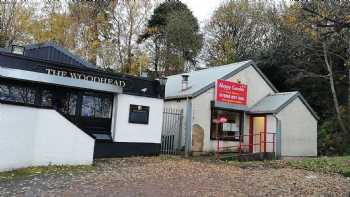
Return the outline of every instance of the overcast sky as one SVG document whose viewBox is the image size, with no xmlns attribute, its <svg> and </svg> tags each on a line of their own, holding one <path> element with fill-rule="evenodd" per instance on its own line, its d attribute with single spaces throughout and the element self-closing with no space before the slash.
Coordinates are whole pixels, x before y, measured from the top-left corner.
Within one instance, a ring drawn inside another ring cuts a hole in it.
<svg viewBox="0 0 350 197">
<path fill-rule="evenodd" d="M 220 4 L 220 3 L 224 1 L 225 0 L 180 0 L 184 3 L 191 9 L 194 15 L 198 20 L 201 24 L 207 20 L 209 19 L 213 12 Z"/>
<path fill-rule="evenodd" d="M 203 25 L 203 23 L 208 20 L 213 13 L 216 8 L 220 5 L 220 3 L 227 1 L 228 0 L 181 0 L 181 2 L 185 3 L 192 11 L 194 15 L 198 20 L 200 23 L 202 27 Z M 280 3 L 282 0 L 274 0 L 276 3 Z M 290 0 L 286 0 L 287 2 Z"/>
</svg>

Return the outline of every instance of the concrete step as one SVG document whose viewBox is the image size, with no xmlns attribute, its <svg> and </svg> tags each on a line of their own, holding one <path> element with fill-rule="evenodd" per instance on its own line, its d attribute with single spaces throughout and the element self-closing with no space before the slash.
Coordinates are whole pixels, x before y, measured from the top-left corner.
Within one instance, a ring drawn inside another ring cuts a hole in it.
<svg viewBox="0 0 350 197">
<path fill-rule="evenodd" d="M 249 161 L 266 160 L 274 160 L 275 158 L 274 153 L 245 153 L 231 152 L 229 153 L 220 153 L 220 160 L 227 161 L 231 161 L 235 160 L 240 161 Z"/>
</svg>

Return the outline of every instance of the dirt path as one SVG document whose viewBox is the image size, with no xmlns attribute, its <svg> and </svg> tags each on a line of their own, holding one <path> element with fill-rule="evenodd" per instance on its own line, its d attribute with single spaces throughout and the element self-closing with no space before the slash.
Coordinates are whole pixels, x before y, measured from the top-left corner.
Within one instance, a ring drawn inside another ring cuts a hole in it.
<svg viewBox="0 0 350 197">
<path fill-rule="evenodd" d="M 221 163 L 220 164 L 201 161 L 195 161 L 178 158 L 150 157 L 148 158 L 136 157 L 134 158 L 101 160 L 96 162 L 96 170 L 92 172 L 88 172 L 75 175 L 40 175 L 29 178 L 4 182 L 0 182 L 0 196 L 80 196 L 84 197 L 91 196 L 199 196 L 349 196 L 350 188 L 350 181 L 339 175 L 328 175 L 293 169 L 274 169 L 261 167 L 249 168 L 243 169 L 229 164 Z"/>
</svg>

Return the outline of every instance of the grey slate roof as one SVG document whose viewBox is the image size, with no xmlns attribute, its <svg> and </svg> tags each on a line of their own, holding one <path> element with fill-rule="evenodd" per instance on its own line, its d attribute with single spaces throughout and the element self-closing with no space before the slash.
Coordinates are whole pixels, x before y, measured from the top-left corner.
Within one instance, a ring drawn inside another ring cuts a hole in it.
<svg viewBox="0 0 350 197">
<path fill-rule="evenodd" d="M 96 66 L 86 61 L 80 57 L 75 55 L 71 53 L 67 50 L 58 46 L 54 43 L 50 42 L 45 42 L 47 43 L 33 44 L 25 46 L 25 55 L 31 57 L 39 58 L 54 61 L 61 62 L 77 66 L 82 67 L 96 68 Z"/>
<path fill-rule="evenodd" d="M 296 92 L 285 92 L 270 94 L 265 97 L 249 109 L 249 113 L 252 114 L 276 114 L 278 113 L 289 104 L 297 98 L 301 98 L 300 99 L 308 109 L 313 116 L 317 119 L 319 119 L 317 115 L 302 96 L 299 92 L 295 91 Z"/>
<path fill-rule="evenodd" d="M 51 61 L 60 62 L 80 67 L 96 68 L 96 66 L 86 61 L 82 58 L 73 54 L 67 50 L 63 48 L 56 45 L 55 43 L 51 42 L 44 42 L 46 43 L 32 44 L 24 46 L 25 48 L 25 56 L 36 58 L 38 58 Z M 0 52 L 11 52 L 11 48 L 9 47 L 7 48 L 0 48 Z"/>
<path fill-rule="evenodd" d="M 277 92 L 276 88 L 270 82 L 260 70 L 253 61 L 249 60 L 248 61 L 244 61 L 226 65 L 214 67 L 209 68 L 197 71 L 175 75 L 169 76 L 166 84 L 165 94 L 165 98 L 168 99 L 180 98 L 193 97 L 197 96 L 215 85 L 215 81 L 219 79 L 226 79 L 231 77 L 236 74 L 240 71 L 252 65 L 271 87 L 273 89 Z M 188 86 L 190 87 L 183 91 L 182 90 L 182 76 L 180 76 L 184 74 L 189 75 L 189 81 Z"/>
</svg>

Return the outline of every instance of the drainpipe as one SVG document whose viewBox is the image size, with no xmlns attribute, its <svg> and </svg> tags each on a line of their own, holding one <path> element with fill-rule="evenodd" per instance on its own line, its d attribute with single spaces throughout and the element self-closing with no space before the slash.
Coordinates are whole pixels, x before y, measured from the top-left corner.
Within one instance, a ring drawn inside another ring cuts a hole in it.
<svg viewBox="0 0 350 197">
<path fill-rule="evenodd" d="M 192 135 L 191 131 L 192 119 L 192 103 L 188 96 L 187 98 L 186 96 L 186 116 L 185 139 L 185 156 L 188 157 L 190 155 L 192 146 Z"/>
<path fill-rule="evenodd" d="M 277 114 L 273 114 L 274 119 L 275 117 L 276 123 L 276 151 L 275 155 L 276 153 L 276 158 L 279 159 L 281 158 L 281 120 L 275 115 Z"/>
<path fill-rule="evenodd" d="M 185 133 L 185 156 L 187 157 L 190 155 L 192 147 L 192 104 L 191 100 L 187 94 L 186 96 L 186 112 Z M 182 77 L 182 86 L 181 88 L 182 92 L 188 89 L 190 87 L 188 86 L 189 80 L 189 75 L 187 74 L 183 74 Z"/>
</svg>

